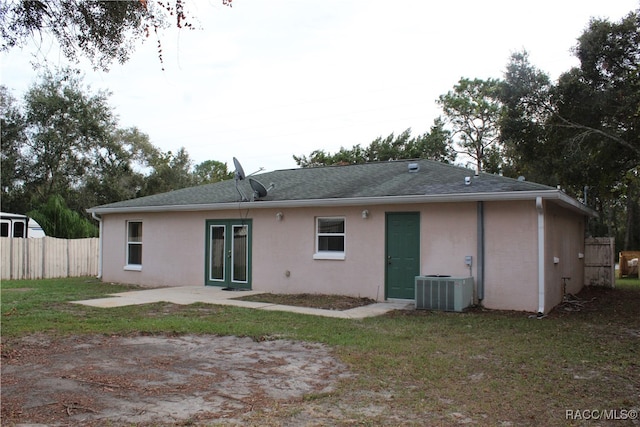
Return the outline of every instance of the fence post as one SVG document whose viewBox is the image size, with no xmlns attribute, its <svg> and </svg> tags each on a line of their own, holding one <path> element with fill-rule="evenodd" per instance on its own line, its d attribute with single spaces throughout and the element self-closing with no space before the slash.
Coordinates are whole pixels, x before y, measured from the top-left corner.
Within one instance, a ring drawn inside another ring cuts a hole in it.
<svg viewBox="0 0 640 427">
<path fill-rule="evenodd" d="M 10 249 L 9 256 L 9 264 L 10 268 L 9 275 L 10 280 L 14 279 L 13 278 L 13 268 L 14 264 L 13 247 L 13 239 L 10 239 L 9 242 L 9 251 Z"/>
<path fill-rule="evenodd" d="M 67 277 L 69 277 L 71 272 L 70 267 L 70 241 L 68 240 L 66 240 L 66 259 L 67 257 L 66 273 Z"/>
<path fill-rule="evenodd" d="M 47 238 L 45 237 L 43 238 L 42 247 L 42 278 L 46 278 L 46 250 L 47 246 L 46 244 Z"/>
<path fill-rule="evenodd" d="M 21 279 L 24 279 L 30 277 L 28 276 L 29 268 L 29 246 L 27 241 L 21 241 L 21 242 L 23 246 L 23 259 L 22 270 Z"/>
</svg>

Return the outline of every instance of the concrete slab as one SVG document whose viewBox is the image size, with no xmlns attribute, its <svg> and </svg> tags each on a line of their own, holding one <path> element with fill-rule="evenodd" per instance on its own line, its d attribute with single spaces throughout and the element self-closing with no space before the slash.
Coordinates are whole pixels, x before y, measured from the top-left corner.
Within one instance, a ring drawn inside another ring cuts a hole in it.
<svg viewBox="0 0 640 427">
<path fill-rule="evenodd" d="M 235 300 L 235 298 L 264 293 L 257 291 L 230 291 L 220 287 L 191 286 L 187 287 L 180 287 L 162 288 L 116 293 L 106 298 L 77 301 L 71 303 L 95 307 L 106 308 L 162 302 L 167 302 L 182 305 L 189 305 L 197 302 L 218 305 L 225 305 L 264 310 L 273 311 L 280 311 L 327 317 L 350 319 L 359 319 L 381 315 L 393 310 L 410 309 L 414 307 L 412 302 L 380 302 L 365 306 L 343 311 L 281 305 L 266 303 Z"/>
<path fill-rule="evenodd" d="M 186 305 L 198 302 L 211 303 L 249 295 L 263 293 L 254 291 L 226 291 L 220 287 L 189 286 L 181 287 L 160 288 L 136 291 L 131 291 L 111 294 L 112 297 L 72 302 L 79 304 L 97 307 L 116 307 L 159 302 L 163 301 L 181 305 Z"/>
<path fill-rule="evenodd" d="M 365 306 L 359 307 L 343 311 L 351 318 L 358 318 L 373 317 L 381 315 L 393 310 L 411 310 L 415 308 L 415 304 L 412 300 L 411 302 L 380 302 Z"/>
</svg>

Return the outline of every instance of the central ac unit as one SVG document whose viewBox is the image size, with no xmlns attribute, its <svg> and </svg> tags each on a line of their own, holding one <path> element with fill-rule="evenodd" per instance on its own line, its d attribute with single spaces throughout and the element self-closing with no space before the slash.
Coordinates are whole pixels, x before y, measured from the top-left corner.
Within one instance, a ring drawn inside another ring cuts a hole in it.
<svg viewBox="0 0 640 427">
<path fill-rule="evenodd" d="M 473 277 L 424 276 L 415 276 L 415 299 L 416 309 L 455 311 L 460 312 L 473 304 Z"/>
</svg>

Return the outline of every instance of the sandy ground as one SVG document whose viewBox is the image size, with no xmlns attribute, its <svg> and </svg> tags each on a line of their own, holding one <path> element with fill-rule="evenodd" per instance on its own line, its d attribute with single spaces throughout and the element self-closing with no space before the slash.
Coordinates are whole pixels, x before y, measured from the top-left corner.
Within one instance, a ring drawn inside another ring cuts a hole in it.
<svg viewBox="0 0 640 427">
<path fill-rule="evenodd" d="M 307 394 L 330 392 L 340 379 L 350 375 L 342 364 L 333 357 L 327 347 L 317 344 L 280 340 L 257 342 L 249 338 L 206 336 L 81 336 L 53 340 L 45 335 L 35 335 L 24 338 L 6 351 L 2 366 L 2 425 L 34 424 L 87 426 L 154 425 L 196 425 L 221 422 L 228 424 L 242 424 L 243 418 L 271 406 L 299 401 Z"/>
</svg>

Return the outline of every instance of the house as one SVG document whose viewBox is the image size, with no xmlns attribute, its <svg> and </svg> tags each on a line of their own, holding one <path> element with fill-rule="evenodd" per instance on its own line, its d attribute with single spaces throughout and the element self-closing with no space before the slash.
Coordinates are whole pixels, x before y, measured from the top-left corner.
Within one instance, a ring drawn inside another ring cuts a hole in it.
<svg viewBox="0 0 640 427">
<path fill-rule="evenodd" d="M 104 281 L 153 286 L 218 286 L 278 293 L 321 293 L 368 297 L 378 300 L 413 299 L 415 275 L 473 276 L 475 297 L 484 307 L 545 313 L 562 301 L 564 292 L 577 293 L 582 287 L 584 276 L 584 241 L 587 218 L 596 213 L 554 187 L 483 173 L 476 175 L 469 169 L 428 160 L 403 161 L 272 171 L 241 180 L 232 180 L 99 206 L 88 210 L 100 223 L 101 251 L 101 276 Z"/>
</svg>

